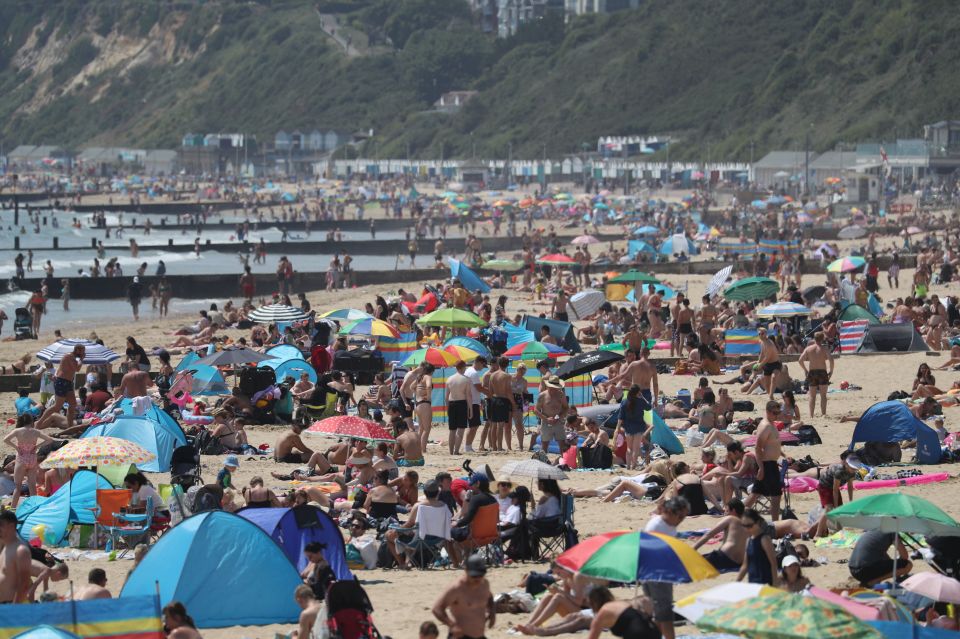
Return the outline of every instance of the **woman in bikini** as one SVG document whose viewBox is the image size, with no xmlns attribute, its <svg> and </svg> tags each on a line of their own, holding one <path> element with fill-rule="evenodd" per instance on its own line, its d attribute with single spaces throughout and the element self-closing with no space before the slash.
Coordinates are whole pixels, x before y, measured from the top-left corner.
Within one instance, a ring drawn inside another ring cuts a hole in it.
<svg viewBox="0 0 960 639">
<path fill-rule="evenodd" d="M 431 400 L 433 387 L 432 376 L 435 370 L 435 366 L 428 364 L 424 364 L 424 371 L 415 386 L 415 411 L 419 428 L 419 433 L 421 444 L 421 451 L 425 451 L 432 424 L 432 419 L 433 413 Z"/>
<path fill-rule="evenodd" d="M 246 506 L 250 508 L 261 508 L 280 507 L 280 501 L 271 489 L 265 488 L 262 477 L 256 476 L 250 480 L 249 485 L 244 487 L 242 491 L 243 496 L 246 502 Z"/>
<path fill-rule="evenodd" d="M 523 441 L 525 432 L 524 425 L 524 419 L 526 403 L 524 399 L 528 391 L 528 386 L 525 376 L 527 369 L 526 365 L 521 362 L 517 364 L 515 373 L 511 378 L 511 392 L 513 393 L 514 405 L 511 416 L 516 432 L 518 444 L 518 450 L 523 450 Z M 510 445 L 509 425 L 506 432 L 507 445 L 509 449 Z"/>
<path fill-rule="evenodd" d="M 22 356 L 21 358 L 6 366 L 0 366 L 0 375 L 5 375 L 10 374 L 14 375 L 19 374 L 27 374 L 29 363 L 33 357 L 29 353 Z"/>
<path fill-rule="evenodd" d="M 34 427 L 34 417 L 29 414 L 22 414 L 17 419 L 16 426 L 3 440 L 8 446 L 15 447 L 16 455 L 14 470 L 14 489 L 11 507 L 16 508 L 20 497 L 22 482 L 26 477 L 29 495 L 36 495 L 37 483 L 39 468 L 37 450 L 39 443 L 51 443 L 62 441 L 48 436 L 41 431 Z"/>
</svg>

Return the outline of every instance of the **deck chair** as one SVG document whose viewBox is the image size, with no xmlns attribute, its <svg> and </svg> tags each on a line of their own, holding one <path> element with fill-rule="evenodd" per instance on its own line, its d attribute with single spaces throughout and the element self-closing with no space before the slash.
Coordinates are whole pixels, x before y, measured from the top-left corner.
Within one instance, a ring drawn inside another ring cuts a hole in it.
<svg viewBox="0 0 960 639">
<path fill-rule="evenodd" d="M 789 468 L 789 462 L 785 459 L 780 462 L 779 470 L 781 487 L 783 485 L 783 490 L 780 507 L 781 515 L 789 509 L 790 501 L 789 491 L 787 489 L 786 475 Z M 770 514 L 770 502 L 768 497 L 764 496 L 759 496 L 754 506 L 761 514 Z"/>
<path fill-rule="evenodd" d="M 407 544 L 398 541 L 398 543 L 410 556 L 414 564 L 421 569 L 425 569 L 433 565 L 440 554 L 440 549 L 451 540 L 451 514 L 449 509 L 444 505 L 438 507 L 420 504 L 417 511 L 417 522 L 416 535 L 412 542 Z"/>
<path fill-rule="evenodd" d="M 312 420 L 318 420 L 335 415 L 336 413 L 337 397 L 337 393 L 327 392 L 325 403 L 321 405 L 308 403 L 302 400 L 300 404 L 298 418 L 305 424 Z"/>
<path fill-rule="evenodd" d="M 555 517 L 539 519 L 528 519 L 528 524 L 534 558 L 539 561 L 548 561 L 571 546 L 568 540 L 574 538 L 576 534 L 573 523 L 574 501 L 573 496 L 564 494 L 560 497 L 561 509 L 561 514 Z"/>
<path fill-rule="evenodd" d="M 99 547 L 99 531 L 102 527 L 105 531 L 117 524 L 115 515 L 129 505 L 132 499 L 132 491 L 128 489 L 97 489 L 96 494 L 96 505 L 93 510 L 94 516 L 94 549 Z"/>
<path fill-rule="evenodd" d="M 488 564 L 500 564 L 503 560 L 503 550 L 498 526 L 499 520 L 499 504 L 494 503 L 478 508 L 470 524 L 467 538 L 463 543 L 464 549 L 468 551 L 476 551 L 484 556 Z"/>
</svg>

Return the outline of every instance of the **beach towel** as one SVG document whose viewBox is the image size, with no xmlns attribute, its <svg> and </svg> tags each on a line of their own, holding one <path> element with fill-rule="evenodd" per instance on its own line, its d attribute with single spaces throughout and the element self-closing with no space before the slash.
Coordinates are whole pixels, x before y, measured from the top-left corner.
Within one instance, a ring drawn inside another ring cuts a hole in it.
<svg viewBox="0 0 960 639">
<path fill-rule="evenodd" d="M 828 537 L 815 540 L 815 546 L 819 548 L 852 548 L 859 539 L 862 533 L 845 529 L 839 531 Z"/>
</svg>

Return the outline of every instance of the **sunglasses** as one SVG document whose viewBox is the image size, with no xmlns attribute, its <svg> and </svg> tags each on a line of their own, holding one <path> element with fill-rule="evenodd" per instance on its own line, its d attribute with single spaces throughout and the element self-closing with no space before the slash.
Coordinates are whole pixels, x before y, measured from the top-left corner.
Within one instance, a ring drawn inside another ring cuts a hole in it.
<svg viewBox="0 0 960 639">
<path fill-rule="evenodd" d="M 743 527 L 748 529 L 754 527 L 757 523 L 753 521 L 746 521 L 740 523 L 744 526 Z"/>
</svg>

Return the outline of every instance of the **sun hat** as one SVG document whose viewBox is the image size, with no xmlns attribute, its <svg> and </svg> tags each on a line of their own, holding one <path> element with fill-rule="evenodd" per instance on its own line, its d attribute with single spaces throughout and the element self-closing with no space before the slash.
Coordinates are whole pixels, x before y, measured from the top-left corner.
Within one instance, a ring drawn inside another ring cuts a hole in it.
<svg viewBox="0 0 960 639">
<path fill-rule="evenodd" d="M 557 389 L 563 389 L 563 383 L 558 376 L 554 375 L 550 375 L 545 377 L 544 378 L 544 383 L 547 387 Z"/>
<path fill-rule="evenodd" d="M 240 464 L 236 455 L 228 455 L 225 459 L 223 465 L 224 467 L 235 468 L 239 468 Z"/>
<path fill-rule="evenodd" d="M 794 555 L 788 555 L 782 560 L 781 567 L 784 569 L 792 565 L 800 565 L 800 560 Z"/>
</svg>

